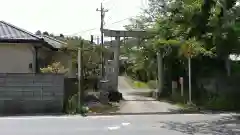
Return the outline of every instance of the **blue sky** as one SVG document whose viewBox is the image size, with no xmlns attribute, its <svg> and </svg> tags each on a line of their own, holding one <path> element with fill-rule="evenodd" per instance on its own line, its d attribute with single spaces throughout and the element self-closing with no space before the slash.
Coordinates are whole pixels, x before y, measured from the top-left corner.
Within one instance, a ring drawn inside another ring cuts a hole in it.
<svg viewBox="0 0 240 135">
<path fill-rule="evenodd" d="M 34 32 L 38 30 L 51 32 L 55 34 L 59 34 L 62 33 L 66 35 L 80 35 L 86 39 L 89 39 L 91 34 L 95 35 L 99 35 L 100 17 L 100 13 L 95 10 L 100 7 L 100 3 L 103 1 L 104 6 L 110 10 L 106 15 L 105 22 L 106 20 L 106 28 L 113 29 L 123 29 L 123 25 L 130 22 L 127 20 L 111 25 L 111 23 L 120 20 L 134 16 L 141 12 L 141 8 L 147 7 L 147 0 L 84 0 L 0 0 L 1 5 L 0 12 L 0 20 L 8 22 L 19 27 L 29 31 Z M 83 31 L 94 28 L 97 28 L 91 31 L 85 32 Z"/>
</svg>

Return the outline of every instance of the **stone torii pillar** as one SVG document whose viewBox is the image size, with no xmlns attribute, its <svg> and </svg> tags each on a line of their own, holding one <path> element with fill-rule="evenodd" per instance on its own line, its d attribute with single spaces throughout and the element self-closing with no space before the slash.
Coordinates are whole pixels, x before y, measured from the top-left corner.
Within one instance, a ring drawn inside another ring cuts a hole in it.
<svg viewBox="0 0 240 135">
<path fill-rule="evenodd" d="M 145 31 L 131 31 L 117 30 L 113 30 L 103 29 L 104 36 L 111 37 L 115 37 L 116 42 L 115 43 L 113 46 L 114 48 L 114 65 L 113 63 L 114 71 L 114 76 L 112 80 L 111 80 L 114 84 L 114 90 L 118 91 L 118 82 L 119 68 L 119 64 L 120 48 L 120 43 L 121 45 L 120 38 L 123 37 L 133 37 L 137 38 L 144 37 L 150 34 Z"/>
</svg>

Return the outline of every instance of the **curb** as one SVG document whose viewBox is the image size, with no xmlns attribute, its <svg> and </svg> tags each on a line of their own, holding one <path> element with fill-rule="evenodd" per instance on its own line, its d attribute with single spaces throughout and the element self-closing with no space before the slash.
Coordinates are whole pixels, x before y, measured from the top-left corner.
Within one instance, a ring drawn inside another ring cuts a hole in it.
<svg viewBox="0 0 240 135">
<path fill-rule="evenodd" d="M 196 111 L 192 110 L 194 111 L 186 110 L 175 110 L 177 111 L 167 112 L 145 112 L 133 113 L 129 113 L 113 112 L 100 113 L 92 114 L 87 114 L 87 116 L 107 116 L 105 115 L 109 116 L 124 115 L 167 115 L 182 114 L 204 114 L 202 115 L 207 114 L 240 114 L 240 113 L 234 112 L 226 112 L 220 111 L 222 112 L 218 111 Z"/>
<path fill-rule="evenodd" d="M 195 111 L 185 111 L 183 112 L 148 112 L 132 113 L 123 113 L 119 112 L 107 113 L 101 113 L 91 114 L 87 114 L 87 116 L 103 116 L 108 115 L 112 116 L 117 115 L 165 115 L 180 114 L 204 114 L 203 112 Z"/>
</svg>

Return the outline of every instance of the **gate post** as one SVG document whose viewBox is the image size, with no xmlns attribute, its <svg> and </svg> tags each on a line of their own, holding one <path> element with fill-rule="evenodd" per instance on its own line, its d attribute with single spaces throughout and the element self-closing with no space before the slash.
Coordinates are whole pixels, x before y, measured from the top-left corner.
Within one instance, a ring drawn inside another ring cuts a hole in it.
<svg viewBox="0 0 240 135">
<path fill-rule="evenodd" d="M 113 80 L 114 84 L 114 90 L 117 91 L 118 89 L 118 82 L 119 68 L 119 62 L 120 48 L 120 43 L 121 45 L 120 40 L 120 36 L 117 36 L 115 37 L 116 43 L 114 47 L 114 82 Z"/>
</svg>

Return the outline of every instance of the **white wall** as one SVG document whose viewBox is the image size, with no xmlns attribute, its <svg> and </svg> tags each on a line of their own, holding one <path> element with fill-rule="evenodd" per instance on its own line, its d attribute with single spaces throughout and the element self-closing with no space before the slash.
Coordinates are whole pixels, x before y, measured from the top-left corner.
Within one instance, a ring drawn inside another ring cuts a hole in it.
<svg viewBox="0 0 240 135">
<path fill-rule="evenodd" d="M 14 44 L 0 43 L 0 73 L 29 73 L 33 72 L 35 66 L 34 63 L 34 51 L 31 44 L 24 44 L 18 43 Z M 29 64 L 32 63 L 32 69 L 29 69 Z"/>
</svg>

